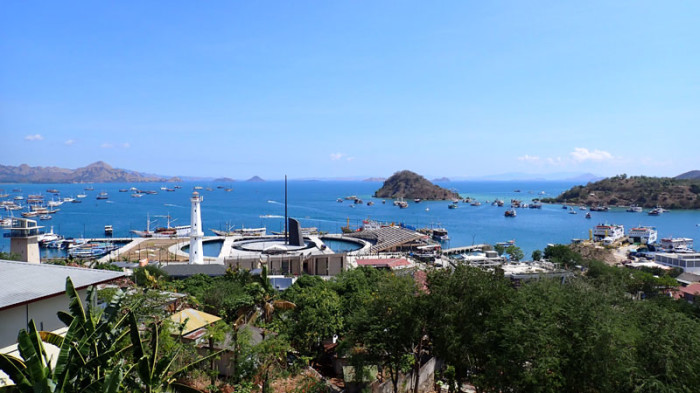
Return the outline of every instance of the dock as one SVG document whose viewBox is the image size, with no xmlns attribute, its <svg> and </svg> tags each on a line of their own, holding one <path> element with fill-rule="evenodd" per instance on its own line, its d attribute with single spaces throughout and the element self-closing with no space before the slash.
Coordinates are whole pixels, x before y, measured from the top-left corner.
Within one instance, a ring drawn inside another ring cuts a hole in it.
<svg viewBox="0 0 700 393">
<path fill-rule="evenodd" d="M 488 245 L 484 244 L 478 244 L 476 245 L 466 246 L 444 249 L 442 250 L 442 254 L 445 255 L 454 255 L 467 253 L 478 250 L 484 250 L 482 249 Z"/>
</svg>

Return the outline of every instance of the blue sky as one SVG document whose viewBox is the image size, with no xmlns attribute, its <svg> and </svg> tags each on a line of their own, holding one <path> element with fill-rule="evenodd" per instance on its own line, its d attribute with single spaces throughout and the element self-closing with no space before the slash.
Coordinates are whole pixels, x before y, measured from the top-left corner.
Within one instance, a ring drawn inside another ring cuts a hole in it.
<svg viewBox="0 0 700 393">
<path fill-rule="evenodd" d="M 397 170 L 410 169 L 427 176 L 468 177 L 510 172 L 674 175 L 700 167 L 700 3 L 691 1 L 663 2 L 632 1 L 572 2 L 393 1 L 119 2 L 14 2 L 4 2 L 0 18 L 0 164 L 79 167 L 101 159 L 117 167 L 167 175 L 281 178 L 286 173 L 293 177 L 387 176 Z"/>
</svg>

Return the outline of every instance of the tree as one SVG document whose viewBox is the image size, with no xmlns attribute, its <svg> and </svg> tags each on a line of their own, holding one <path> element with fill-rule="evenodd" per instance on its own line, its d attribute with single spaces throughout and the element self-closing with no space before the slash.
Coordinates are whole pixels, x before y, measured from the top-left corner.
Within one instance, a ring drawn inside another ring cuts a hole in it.
<svg viewBox="0 0 700 393">
<path fill-rule="evenodd" d="M 428 275 L 428 285 L 429 293 L 427 301 L 430 305 L 428 332 L 433 341 L 435 354 L 455 368 L 455 378 L 460 383 L 470 380 L 478 383 L 477 379 L 485 372 L 485 368 L 491 353 L 500 350 L 497 343 L 492 340 L 492 327 L 488 322 L 493 313 L 507 304 L 514 291 L 509 282 L 499 275 L 476 268 L 459 265 L 453 271 L 445 270 L 435 271 Z"/>
<path fill-rule="evenodd" d="M 322 353 L 322 341 L 333 336 L 343 330 L 344 320 L 342 312 L 342 303 L 340 297 L 320 277 L 313 280 L 313 285 L 307 285 L 309 280 L 299 279 L 288 291 L 285 295 L 289 301 L 293 302 L 296 306 L 289 314 L 285 320 L 286 330 L 293 346 L 302 353 L 316 357 Z M 300 288 L 296 285 L 301 281 Z"/>
<path fill-rule="evenodd" d="M 423 293 L 418 291 L 412 276 L 387 275 L 380 281 L 376 290 L 349 318 L 348 342 L 355 347 L 354 363 L 360 366 L 371 364 L 379 364 L 388 371 L 394 392 L 398 392 L 398 381 L 400 374 L 411 370 L 419 360 L 421 354 L 419 350 L 424 334 L 426 308 L 419 306 L 418 300 Z"/>
<path fill-rule="evenodd" d="M 534 250 L 532 253 L 531 258 L 532 256 L 533 261 L 540 261 L 542 258 L 542 251 L 540 250 Z"/>
<path fill-rule="evenodd" d="M 570 268 L 582 264 L 583 260 L 582 256 L 578 253 L 574 251 L 566 245 L 552 245 L 546 247 L 544 251 L 544 257 L 549 261 L 563 264 L 564 266 Z"/>
<path fill-rule="evenodd" d="M 509 245 L 505 250 L 505 251 L 509 256 L 512 261 L 519 261 L 523 259 L 524 258 L 524 254 L 520 247 L 513 245 Z"/>
</svg>

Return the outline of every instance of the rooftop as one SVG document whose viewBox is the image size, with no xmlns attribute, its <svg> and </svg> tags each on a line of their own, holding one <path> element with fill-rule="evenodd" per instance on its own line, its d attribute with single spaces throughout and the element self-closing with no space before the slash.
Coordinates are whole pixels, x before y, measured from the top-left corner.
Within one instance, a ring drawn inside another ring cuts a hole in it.
<svg viewBox="0 0 700 393">
<path fill-rule="evenodd" d="M 376 259 L 358 259 L 356 263 L 360 266 L 369 266 L 377 268 L 388 268 L 393 269 L 406 267 L 410 266 L 410 262 L 403 258 L 380 258 Z"/>
<path fill-rule="evenodd" d="M 109 282 L 124 276 L 123 272 L 89 269 L 46 264 L 32 264 L 23 262 L 0 260 L 0 271 L 3 279 L 2 290 L 0 294 L 0 310 L 21 304 L 65 293 L 66 278 L 71 277 L 75 288 L 79 290 L 89 286 Z"/>
</svg>

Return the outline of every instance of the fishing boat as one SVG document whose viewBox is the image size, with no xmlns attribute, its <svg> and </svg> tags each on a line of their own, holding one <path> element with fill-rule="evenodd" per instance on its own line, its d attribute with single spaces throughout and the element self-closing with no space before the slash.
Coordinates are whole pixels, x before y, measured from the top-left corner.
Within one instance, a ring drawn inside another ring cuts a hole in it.
<svg viewBox="0 0 700 393">
<path fill-rule="evenodd" d="M 108 199 L 108 194 L 105 192 L 101 192 L 97 195 L 96 199 L 99 200 L 104 200 Z"/>
<path fill-rule="evenodd" d="M 516 217 L 517 215 L 516 210 L 512 208 L 507 210 L 506 210 L 504 214 L 505 217 Z"/>
<path fill-rule="evenodd" d="M 401 199 L 398 203 L 398 207 L 401 209 L 404 209 L 409 207 L 408 203 L 402 200 Z"/>
<path fill-rule="evenodd" d="M 152 231 L 150 229 L 150 225 L 156 221 L 150 221 L 150 217 L 151 216 L 147 215 L 147 225 L 146 230 L 141 231 L 139 230 L 133 230 L 130 232 L 142 237 L 168 238 L 177 237 L 185 237 L 190 235 L 191 229 L 190 225 L 177 226 L 173 227 L 170 225 L 173 221 L 169 215 L 165 217 L 167 217 L 167 227 L 159 227 Z"/>
<path fill-rule="evenodd" d="M 46 191 L 47 193 L 58 194 L 60 193 L 60 191 L 56 189 L 47 189 Z"/>
</svg>

